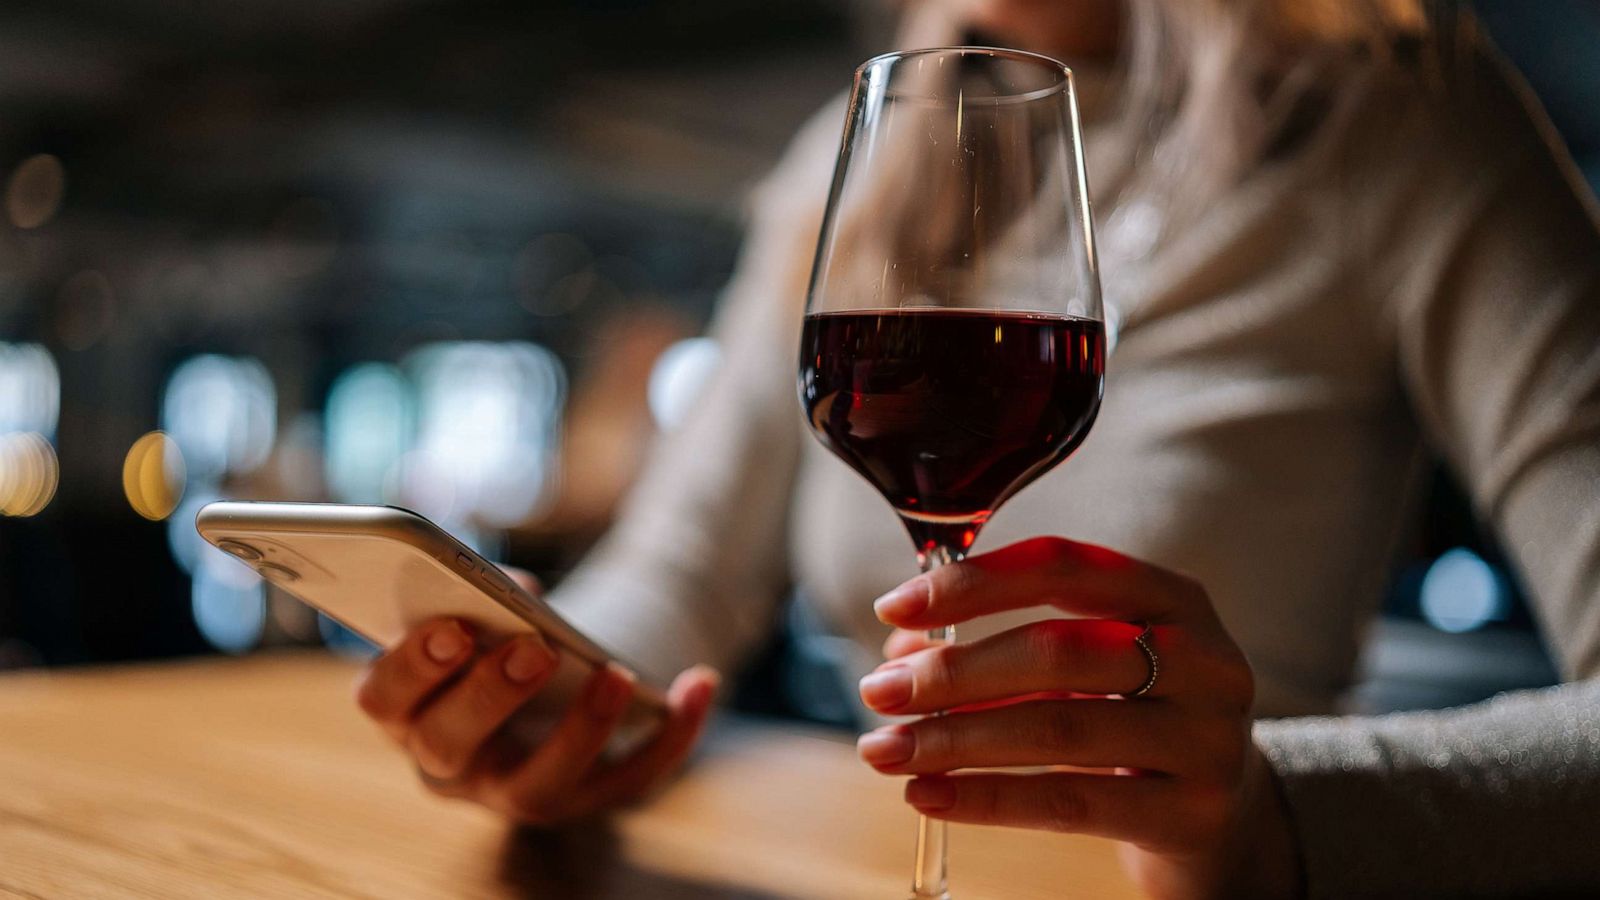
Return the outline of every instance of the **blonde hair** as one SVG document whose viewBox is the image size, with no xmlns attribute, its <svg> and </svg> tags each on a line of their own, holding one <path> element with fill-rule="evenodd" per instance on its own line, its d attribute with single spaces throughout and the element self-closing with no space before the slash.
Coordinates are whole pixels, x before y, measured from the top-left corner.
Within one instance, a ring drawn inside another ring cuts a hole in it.
<svg viewBox="0 0 1600 900">
<path fill-rule="evenodd" d="M 1330 84 L 1344 82 L 1387 64 L 1397 43 L 1427 35 L 1438 15 L 1430 15 L 1422 0 L 1129 0 L 1121 84 L 1110 130 L 1114 136 L 1094 160 L 1098 194 L 1111 201 L 1137 181 L 1159 180 L 1179 192 L 1178 205 L 1198 205 L 1235 181 L 1286 140 L 1286 133 L 1316 115 L 1312 107 Z"/>
<path fill-rule="evenodd" d="M 1077 79 L 1085 102 L 1088 171 L 1097 224 L 1118 233 L 1127 227 L 1131 241 L 1099 243 L 1102 253 L 1115 247 L 1123 264 L 1148 255 L 1198 221 L 1221 199 L 1270 162 L 1297 157 L 1308 172 L 1324 171 L 1312 157 L 1324 149 L 1337 149 L 1343 122 L 1358 111 L 1368 95 L 1358 83 L 1393 69 L 1413 71 L 1450 27 L 1427 3 L 1445 10 L 1454 0 L 1125 0 L 1123 49 L 1112 71 Z M 843 243 L 861 246 L 874 239 L 928 241 L 941 218 L 929 215 L 915 221 L 917 233 L 911 237 L 883 233 L 883 202 L 916 196 L 908 186 L 930 177 L 908 164 L 883 183 L 871 216 L 848 215 L 835 227 L 855 230 Z M 903 49 L 948 46 L 967 36 L 959 5 L 928 1 L 911 9 L 897 41 Z"/>
</svg>

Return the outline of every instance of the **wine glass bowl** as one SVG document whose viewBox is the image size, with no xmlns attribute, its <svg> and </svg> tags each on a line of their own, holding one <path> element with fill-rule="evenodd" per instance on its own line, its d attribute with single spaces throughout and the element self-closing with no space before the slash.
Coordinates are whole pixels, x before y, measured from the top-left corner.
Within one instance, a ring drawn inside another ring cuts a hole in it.
<svg viewBox="0 0 1600 900">
<path fill-rule="evenodd" d="M 876 57 L 858 68 L 813 270 L 799 355 L 799 393 L 808 424 L 821 442 L 874 486 L 896 510 L 911 537 L 924 570 L 962 558 L 1001 503 L 1071 454 L 1088 433 L 1101 403 L 1106 341 L 1076 99 L 1070 70 L 1054 59 L 1018 51 L 965 47 L 907 51 Z M 947 897 L 943 824 L 923 818 L 912 895 L 918 898 Z M 940 629 L 930 639 L 953 639 L 953 629 Z"/>
<path fill-rule="evenodd" d="M 962 555 L 972 546 L 979 530 L 1003 501 L 1072 452 L 1087 434 L 1100 403 L 1104 353 L 1104 327 L 1092 319 L 1025 313 L 924 307 L 815 314 L 806 320 L 803 331 L 802 399 L 810 426 L 824 444 L 870 482 L 898 512 L 921 555 L 943 549 Z"/>
</svg>

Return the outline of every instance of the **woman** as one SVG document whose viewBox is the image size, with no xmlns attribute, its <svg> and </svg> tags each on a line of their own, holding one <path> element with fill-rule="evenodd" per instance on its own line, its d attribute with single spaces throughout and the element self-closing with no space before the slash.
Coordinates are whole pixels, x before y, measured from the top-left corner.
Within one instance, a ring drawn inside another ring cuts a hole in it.
<svg viewBox="0 0 1600 900">
<path fill-rule="evenodd" d="M 959 43 L 966 27 L 985 39 L 1066 57 L 1087 78 L 1090 152 L 1109 317 L 1118 334 L 1096 430 L 1069 463 L 1010 502 L 985 533 L 994 551 L 910 581 L 904 532 L 879 497 L 803 435 L 793 396 L 793 350 L 842 109 L 819 114 L 759 196 L 746 252 L 716 327 L 725 359 L 695 416 L 664 441 L 615 530 L 555 598 L 585 628 L 658 679 L 692 663 L 731 666 L 766 633 L 785 585 L 798 580 L 834 629 L 852 639 L 865 706 L 895 716 L 1046 692 L 1148 693 L 1126 701 L 1038 700 L 885 726 L 860 739 L 862 758 L 887 774 L 908 775 L 907 802 L 942 819 L 1101 834 L 1125 841 L 1129 868 L 1153 897 L 1426 897 L 1600 889 L 1600 859 L 1585 826 L 1600 795 L 1600 686 L 1600 607 L 1600 234 L 1519 95 L 1461 22 L 1426 22 L 1410 3 L 1285 0 L 969 0 L 913 10 L 906 45 Z M 694 742 L 716 682 L 701 665 L 672 682 L 672 723 L 638 758 L 607 768 L 593 763 L 625 700 L 627 673 L 602 671 L 549 741 L 506 758 L 490 739 L 549 669 L 548 650 L 524 640 L 473 663 L 470 635 L 450 622 L 429 624 L 372 668 L 361 703 L 411 751 L 435 788 L 545 823 L 590 813 L 640 795 L 670 772 Z M 1512 552 L 1568 685 L 1448 712 L 1329 718 L 1350 679 L 1363 625 L 1373 612 L 1424 442 L 1447 457 Z M 1123 769 L 1136 777 L 945 771 L 1043 763 Z M 926 648 L 917 631 L 959 621 L 967 644 Z M 1145 655 L 1132 621 L 1152 624 Z"/>
</svg>

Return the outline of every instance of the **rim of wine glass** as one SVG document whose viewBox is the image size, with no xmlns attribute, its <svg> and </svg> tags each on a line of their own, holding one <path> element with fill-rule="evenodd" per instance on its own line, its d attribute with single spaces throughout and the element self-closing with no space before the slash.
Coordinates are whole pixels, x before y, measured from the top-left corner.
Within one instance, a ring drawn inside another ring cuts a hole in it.
<svg viewBox="0 0 1600 900">
<path fill-rule="evenodd" d="M 874 56 L 861 63 L 855 70 L 855 77 L 862 78 L 875 66 L 889 60 L 903 60 L 921 56 L 944 54 L 960 56 L 984 56 L 1040 65 L 1050 68 L 1062 76 L 1058 84 L 1023 92 L 982 98 L 979 102 L 996 105 L 1028 102 L 1045 98 L 1055 94 L 1069 92 L 1074 82 L 1074 70 L 1060 60 L 1038 53 L 999 47 L 958 45 L 892 51 Z M 885 91 L 890 96 L 931 100 L 939 99 L 925 95 L 895 91 Z"/>
</svg>

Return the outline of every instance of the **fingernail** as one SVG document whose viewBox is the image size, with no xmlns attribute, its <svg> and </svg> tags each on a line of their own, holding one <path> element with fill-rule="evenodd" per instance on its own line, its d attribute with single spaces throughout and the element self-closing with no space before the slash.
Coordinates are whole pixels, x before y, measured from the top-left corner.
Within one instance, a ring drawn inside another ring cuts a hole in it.
<svg viewBox="0 0 1600 900">
<path fill-rule="evenodd" d="M 723 680 L 721 672 L 713 667 L 702 665 L 697 668 L 705 675 L 709 687 L 713 692 L 721 687 Z"/>
<path fill-rule="evenodd" d="M 897 725 L 878 729 L 862 735 L 858 740 L 857 747 L 859 756 L 866 762 L 875 766 L 892 766 L 902 764 L 910 760 L 915 753 L 915 738 L 910 728 Z"/>
<path fill-rule="evenodd" d="M 452 622 L 445 627 L 439 628 L 427 638 L 425 645 L 426 652 L 433 661 L 441 664 L 451 662 L 463 654 L 470 646 L 469 638 L 458 623 Z"/>
<path fill-rule="evenodd" d="M 875 613 L 880 620 L 887 624 L 893 624 L 918 616 L 926 610 L 929 604 L 929 588 L 926 578 L 918 577 L 901 585 L 877 599 L 873 604 Z"/>
<path fill-rule="evenodd" d="M 905 801 L 923 812 L 933 812 L 947 810 L 954 806 L 956 799 L 956 786 L 949 778 L 916 778 L 907 783 L 905 790 Z"/>
<path fill-rule="evenodd" d="M 715 694 L 721 683 L 721 676 L 717 671 L 708 667 L 701 667 L 702 672 L 705 677 L 698 681 L 692 686 L 688 699 L 690 705 L 696 707 L 708 704 Z"/>
<path fill-rule="evenodd" d="M 913 677 L 911 671 L 906 666 L 895 666 L 866 675 L 860 682 L 859 687 L 861 698 L 870 707 L 876 710 L 887 712 L 897 709 L 907 704 L 911 700 L 913 689 Z"/>
<path fill-rule="evenodd" d="M 636 678 L 631 672 L 613 663 L 608 663 L 600 680 L 590 697 L 590 711 L 596 718 L 605 719 L 613 718 L 623 711 L 631 697 Z"/>
<path fill-rule="evenodd" d="M 512 648 L 503 661 L 503 671 L 508 680 L 517 684 L 528 684 L 553 667 L 557 660 L 554 652 L 536 635 L 524 635 L 514 639 Z"/>
</svg>

